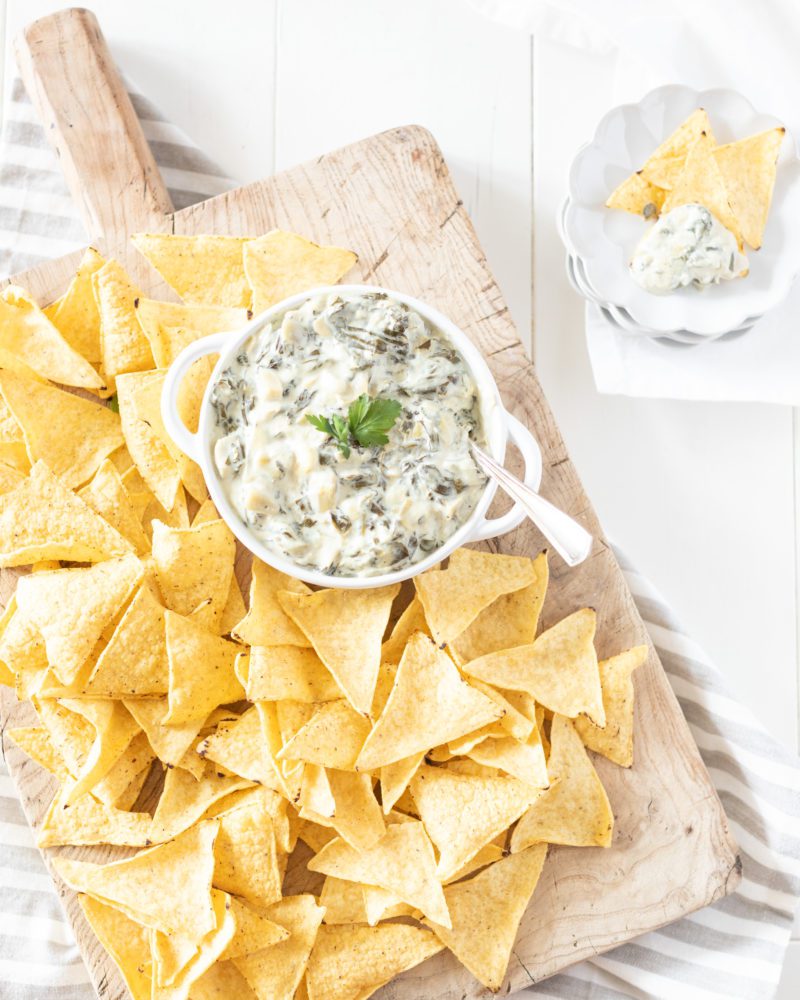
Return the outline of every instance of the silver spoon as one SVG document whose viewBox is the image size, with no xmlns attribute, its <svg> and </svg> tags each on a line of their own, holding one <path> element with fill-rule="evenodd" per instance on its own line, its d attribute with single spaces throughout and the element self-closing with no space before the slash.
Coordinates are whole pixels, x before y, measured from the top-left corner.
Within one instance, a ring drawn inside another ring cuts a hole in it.
<svg viewBox="0 0 800 1000">
<path fill-rule="evenodd" d="M 470 442 L 473 455 L 485 473 L 496 482 L 508 495 L 522 506 L 530 519 L 539 529 L 569 566 L 576 566 L 587 558 L 592 548 L 593 538 L 581 525 L 510 473 L 492 457 L 472 442 Z"/>
</svg>

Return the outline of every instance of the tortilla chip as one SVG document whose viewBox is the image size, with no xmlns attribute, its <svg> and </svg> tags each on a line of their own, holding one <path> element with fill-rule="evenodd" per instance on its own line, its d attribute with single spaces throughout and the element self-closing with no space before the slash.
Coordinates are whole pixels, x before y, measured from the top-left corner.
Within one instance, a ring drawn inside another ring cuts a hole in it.
<svg viewBox="0 0 800 1000">
<path fill-rule="evenodd" d="M 450 885 L 460 881 L 470 875 L 501 859 L 505 855 L 504 846 L 507 833 L 503 832 L 495 840 L 481 848 L 472 859 L 450 877 L 444 881 L 443 885 Z M 455 766 L 458 762 L 454 761 L 451 767 Z M 470 760 L 464 763 L 473 764 Z M 483 769 L 486 773 L 489 769 Z"/>
<path fill-rule="evenodd" d="M 167 935 L 156 931 L 151 939 L 154 962 L 152 993 L 153 1000 L 188 1000 L 190 991 L 195 981 L 208 971 L 227 950 L 236 933 L 236 912 L 227 893 L 212 888 L 211 898 L 215 920 L 215 928 L 203 935 L 196 931 Z M 160 988 L 163 979 L 166 987 Z"/>
<path fill-rule="evenodd" d="M 613 831 L 613 814 L 604 788 L 571 721 L 563 716 L 555 715 L 551 727 L 551 753 L 547 764 L 552 786 L 540 795 L 521 819 L 511 837 L 511 850 L 516 853 L 536 842 L 566 844 L 574 846 L 611 846 Z"/>
<path fill-rule="evenodd" d="M 414 633 L 418 631 L 430 635 L 423 607 L 418 595 L 415 593 L 414 597 L 405 609 L 395 624 L 388 639 L 383 643 L 381 653 L 381 661 L 387 663 L 398 664 L 408 641 Z"/>
<path fill-rule="evenodd" d="M 371 706 L 380 663 L 382 637 L 385 631 L 393 601 L 399 591 L 399 585 L 368 590 L 323 590 L 306 595 L 284 591 L 278 592 L 278 600 L 284 611 L 305 634 L 355 710 L 367 714 Z"/>
<path fill-rule="evenodd" d="M 77 271 L 64 294 L 58 301 L 57 306 L 50 317 L 53 323 L 70 346 L 89 362 L 94 365 L 99 364 L 101 360 L 100 329 L 100 317 L 93 291 L 92 275 L 105 264 L 104 258 L 92 247 L 88 247 L 85 252 Z"/>
<path fill-rule="evenodd" d="M 306 978 L 309 1000 L 351 1000 L 371 996 L 374 991 L 402 972 L 412 968 L 442 949 L 442 945 L 433 934 L 420 927 L 400 924 L 386 924 L 375 927 L 366 927 L 353 924 L 335 926 L 323 925 L 319 930 L 316 943 L 309 962 Z"/>
<path fill-rule="evenodd" d="M 164 610 L 154 597 L 145 583 L 140 587 L 117 626 L 108 644 L 101 654 L 84 690 L 86 694 L 98 697 L 127 698 L 158 697 L 168 695 L 169 667 L 166 647 Z"/>
<path fill-rule="evenodd" d="M 7 493 L 21 484 L 27 478 L 20 470 L 0 462 L 0 494 Z"/>
<path fill-rule="evenodd" d="M 427 622 L 437 643 L 450 642 L 466 630 L 481 612 L 501 596 L 529 586 L 537 581 L 537 572 L 532 559 L 503 555 L 463 548 L 452 553 L 447 570 L 428 571 L 415 577 L 415 585 L 423 605 Z"/>
<path fill-rule="evenodd" d="M 61 699 L 60 706 L 84 717 L 94 728 L 94 737 L 88 754 L 75 774 L 75 779 L 64 799 L 64 804 L 69 807 L 83 794 L 92 790 L 99 781 L 104 778 L 124 754 L 141 728 L 120 702 L 102 701 L 91 699 Z"/>
<path fill-rule="evenodd" d="M 440 854 L 437 870 L 440 880 L 444 882 L 476 855 L 478 851 L 517 820 L 541 793 L 516 779 L 508 777 L 482 778 L 454 773 L 443 767 L 436 768 L 423 765 L 411 781 L 410 789 L 427 832 Z"/>
<path fill-rule="evenodd" d="M 100 781 L 92 788 L 92 795 L 107 805 L 123 810 L 130 807 L 123 803 L 137 787 L 140 791 L 146 775 L 155 757 L 146 735 L 143 731 L 139 731 L 134 737 L 123 753 Z M 137 792 L 130 800 L 131 805 L 138 796 Z"/>
<path fill-rule="evenodd" d="M 643 215 L 647 218 L 655 218 L 660 213 L 667 191 L 653 184 L 644 177 L 641 171 L 636 171 L 619 184 L 606 201 L 606 207 L 625 211 L 638 215 Z M 653 206 L 646 214 L 647 206 Z"/>
<path fill-rule="evenodd" d="M 73 782 L 68 779 L 53 800 L 37 832 L 37 846 L 41 849 L 48 847 L 68 845 L 96 845 L 105 844 L 136 847 L 144 847 L 151 843 L 150 836 L 151 816 L 147 813 L 136 813 L 124 811 L 100 802 L 91 794 L 81 794 L 70 804 L 67 800 L 72 797 Z"/>
<path fill-rule="evenodd" d="M 366 921 L 372 928 L 382 920 L 387 920 L 397 916 L 412 916 L 419 911 L 403 902 L 394 894 L 375 886 L 362 885 L 361 890 L 365 909 Z"/>
<path fill-rule="evenodd" d="M 274 770 L 266 755 L 259 715 L 254 705 L 233 721 L 220 723 L 216 730 L 202 741 L 197 751 L 201 757 L 220 765 L 228 771 L 277 790 L 278 786 Z"/>
<path fill-rule="evenodd" d="M 299 801 L 299 809 L 304 812 L 314 813 L 327 819 L 332 819 L 335 814 L 335 801 L 325 766 L 311 763 L 306 763 L 303 771 Z"/>
<path fill-rule="evenodd" d="M 233 576 L 236 550 L 235 539 L 226 524 L 221 520 L 212 521 L 195 528 L 173 529 L 156 520 L 153 524 L 152 550 L 157 582 L 167 609 L 188 617 L 203 601 L 210 600 L 201 621 L 210 630 L 218 632 Z"/>
<path fill-rule="evenodd" d="M 251 798 L 243 805 L 219 816 L 220 833 L 215 850 L 215 867 L 214 884 L 238 896 L 257 908 L 267 907 L 281 898 L 281 878 L 277 861 L 277 850 L 274 828 L 263 798 Z"/>
<path fill-rule="evenodd" d="M 331 822 L 338 834 L 350 845 L 358 850 L 367 850 L 380 840 L 386 830 L 382 812 L 373 792 L 372 781 L 369 775 L 333 769 L 328 769 L 327 774 L 335 804 L 335 814 Z"/>
<path fill-rule="evenodd" d="M 340 698 L 342 693 L 331 675 L 313 650 L 289 645 L 266 647 L 253 647 L 250 652 L 249 668 L 246 688 L 249 701 L 272 701 L 291 700 L 311 703 L 333 701 Z"/>
<path fill-rule="evenodd" d="M 674 187 L 683 168 L 688 154 L 702 133 L 706 134 L 714 145 L 715 143 L 708 115 L 704 109 L 697 109 L 664 140 L 650 156 L 639 172 L 643 179 L 660 188 L 668 190 Z"/>
<path fill-rule="evenodd" d="M 211 711 L 219 705 L 232 703 L 244 697 L 244 692 L 235 675 L 234 662 L 240 646 L 215 635 L 180 615 L 168 610 L 165 614 L 167 648 L 169 663 L 169 711 L 165 721 L 171 725 L 179 725 L 205 719 Z"/>
<path fill-rule="evenodd" d="M 230 903 L 236 922 L 236 933 L 220 959 L 227 960 L 252 954 L 287 939 L 289 935 L 288 931 L 259 912 L 239 900 L 235 897 L 231 897 Z"/>
<path fill-rule="evenodd" d="M 166 725 L 165 720 L 168 709 L 168 703 L 166 697 L 156 699 L 124 699 L 123 703 L 147 735 L 150 744 L 157 757 L 168 766 L 178 767 L 203 726 L 204 720 L 194 720 L 183 725 Z"/>
<path fill-rule="evenodd" d="M 575 729 L 586 747 L 608 758 L 623 767 L 632 767 L 633 757 L 634 694 L 632 672 L 646 661 L 648 654 L 648 646 L 640 645 L 599 663 L 599 667 L 606 721 L 605 727 L 600 728 L 586 718 L 578 717 L 574 723 Z"/>
<path fill-rule="evenodd" d="M 449 927 L 450 921 L 437 871 L 433 848 L 422 822 L 411 821 L 388 826 L 382 838 L 369 848 L 358 851 L 341 839 L 333 840 L 308 862 L 309 870 L 356 882 L 379 886 L 438 922 Z"/>
<path fill-rule="evenodd" d="M 253 310 L 256 314 L 293 295 L 318 286 L 335 284 L 354 266 L 358 258 L 352 251 L 333 246 L 321 246 L 296 234 L 279 230 L 272 231 L 248 243 L 244 248 L 244 270 L 253 295 Z"/>
<path fill-rule="evenodd" d="M 600 678 L 593 641 L 596 627 L 596 612 L 587 608 L 573 613 L 540 635 L 532 645 L 503 650 L 487 655 L 464 666 L 466 673 L 499 687 L 525 691 L 550 710 L 572 718 L 583 712 L 600 726 L 605 724 Z"/>
<path fill-rule="evenodd" d="M 117 379 L 117 393 L 122 432 L 129 452 L 142 478 L 163 507 L 170 512 L 173 508 L 181 482 L 179 468 L 163 436 L 158 433 L 163 426 L 159 412 L 154 411 L 152 394 L 147 394 L 148 385 L 153 382 L 160 386 L 163 380 L 162 372 L 147 371 L 122 375 Z"/>
<path fill-rule="evenodd" d="M 248 238 L 214 235 L 187 236 L 175 234 L 136 234 L 130 238 L 134 245 L 186 303 L 242 308 L 250 308 L 251 292 L 244 273 L 243 250 Z"/>
<path fill-rule="evenodd" d="M 278 759 L 300 760 L 342 770 L 354 770 L 356 759 L 370 731 L 370 724 L 363 716 L 354 711 L 347 700 L 341 699 L 320 705 L 312 717 L 278 753 Z"/>
<path fill-rule="evenodd" d="M 424 759 L 425 751 L 420 751 L 393 763 L 382 766 L 380 770 L 381 800 L 384 814 L 390 813 L 393 807 L 405 790 Z"/>
<path fill-rule="evenodd" d="M 88 389 L 98 389 L 104 387 L 103 379 L 82 356 L 70 346 L 59 331 L 23 289 L 9 284 L 0 295 L 0 348 L 16 356 L 41 376 L 60 384 Z"/>
<path fill-rule="evenodd" d="M 452 920 L 452 929 L 442 927 L 426 919 L 440 940 L 477 979 L 491 991 L 499 991 L 503 983 L 520 923 L 538 882 L 547 852 L 547 844 L 540 844 L 496 862 L 468 881 L 450 886 L 445 890 L 445 896 Z"/>
<path fill-rule="evenodd" d="M 229 587 L 228 594 L 222 612 L 219 624 L 220 634 L 229 635 L 246 614 L 246 608 L 243 596 L 234 570 Z"/>
<path fill-rule="evenodd" d="M 549 576 L 547 555 L 544 551 L 533 562 L 534 582 L 519 590 L 501 596 L 479 614 L 469 627 L 450 643 L 450 650 L 456 662 L 462 664 L 499 650 L 534 643 L 540 614 L 547 588 Z"/>
<path fill-rule="evenodd" d="M 303 766 L 302 762 L 290 761 L 278 761 L 276 757 L 281 748 L 308 719 L 312 711 L 311 707 L 291 702 L 258 702 L 256 706 L 259 714 L 266 753 L 275 771 L 283 793 L 290 802 L 298 801 L 301 789 Z M 308 710 L 308 715 L 293 721 L 292 726 L 287 726 L 286 712 L 289 706 L 299 706 Z"/>
<path fill-rule="evenodd" d="M 151 1000 L 151 974 L 150 931 L 115 908 L 88 895 L 80 894 L 78 900 L 84 915 L 95 934 L 118 968 L 134 1000 Z"/>
<path fill-rule="evenodd" d="M 191 1000 L 254 1000 L 258 1000 L 257 996 L 250 988 L 247 982 L 232 962 L 219 960 L 191 985 Z"/>
<path fill-rule="evenodd" d="M 150 551 L 150 544 L 143 530 L 140 519 L 132 503 L 118 471 L 110 460 L 106 459 L 99 466 L 91 482 L 79 492 L 79 496 L 98 514 L 119 531 L 122 536 L 128 540 L 139 555 L 143 555 Z"/>
<path fill-rule="evenodd" d="M 714 148 L 713 154 L 722 176 L 727 192 L 731 208 L 739 224 L 744 240 L 754 249 L 760 248 L 770 208 L 777 170 L 777 160 L 785 134 L 784 127 L 778 127 Z"/>
<path fill-rule="evenodd" d="M 140 298 L 136 306 L 138 319 L 143 331 L 149 342 L 157 368 L 168 368 L 181 351 L 195 340 L 221 331 L 238 331 L 251 318 L 247 309 L 212 305 L 191 305 Z"/>
<path fill-rule="evenodd" d="M 519 780 L 536 788 L 545 788 L 549 786 L 549 779 L 543 746 L 537 729 L 534 729 L 526 741 L 521 742 L 510 736 L 494 739 L 486 738 L 468 752 L 468 756 L 476 762 L 488 767 L 494 767 Z"/>
<path fill-rule="evenodd" d="M 324 924 L 366 923 L 367 918 L 364 897 L 360 883 L 330 876 L 326 876 L 319 898 L 320 905 L 325 908 Z M 316 851 L 321 849 L 322 845 Z"/>
<path fill-rule="evenodd" d="M 158 500 L 148 492 L 149 499 L 142 516 L 142 525 L 150 543 L 152 545 L 153 524 L 157 519 L 171 528 L 189 528 L 189 521 L 187 500 L 183 487 L 179 485 L 172 511 L 167 512 Z"/>
<path fill-rule="evenodd" d="M 167 769 L 163 790 L 153 817 L 151 837 L 154 844 L 172 839 L 186 830 L 203 817 L 209 807 L 232 793 L 248 786 L 249 782 L 239 777 L 218 774 L 214 767 L 208 763 L 204 768 L 199 779 L 189 772 L 179 767 Z"/>
<path fill-rule="evenodd" d="M 219 821 L 215 820 L 197 824 L 170 842 L 138 853 L 130 858 L 104 865 L 79 861 L 61 856 L 52 859 L 58 875 L 73 889 L 115 906 L 133 920 L 167 934 L 183 933 L 200 935 L 215 929 L 216 920 L 211 898 L 214 842 L 217 836 Z"/>
<path fill-rule="evenodd" d="M 26 479 L 16 488 L 0 496 L 0 567 L 12 567 L 52 559 L 80 562 L 97 562 L 131 552 L 131 544 L 56 478 L 43 462 L 37 462 Z"/>
<path fill-rule="evenodd" d="M 311 644 L 305 635 L 283 610 L 276 596 L 281 589 L 299 594 L 311 594 L 310 589 L 300 581 L 289 577 L 254 557 L 253 561 L 249 600 L 249 612 L 233 630 L 233 637 L 251 646 L 296 646 L 310 648 Z"/>
<path fill-rule="evenodd" d="M 22 752 L 63 782 L 69 777 L 69 772 L 63 757 L 57 748 L 46 728 L 42 726 L 32 726 L 5 730 L 4 736 L 11 739 Z"/>
<path fill-rule="evenodd" d="M 105 262 L 101 268 L 92 275 L 92 283 L 100 319 L 100 341 L 103 373 L 112 382 L 119 374 L 145 371 L 154 367 L 154 360 L 148 341 L 141 328 L 136 315 L 135 302 L 143 294 L 133 283 L 119 262 L 113 259 Z"/>
<path fill-rule="evenodd" d="M 667 213 L 677 206 L 689 204 L 699 204 L 705 206 L 717 219 L 726 228 L 735 236 L 740 247 L 742 246 L 742 236 L 740 226 L 731 204 L 723 176 L 714 155 L 715 142 L 707 133 L 702 133 L 687 154 L 683 169 L 677 177 L 663 205 L 663 212 Z"/>
<path fill-rule="evenodd" d="M 500 726 L 517 741 L 524 742 L 529 738 L 536 727 L 535 718 L 535 701 L 525 692 L 501 691 L 486 683 L 476 678 L 471 678 L 470 682 L 476 689 L 496 703 L 505 713 L 499 721 Z M 453 741 L 449 743 L 450 749 L 456 752 L 453 748 Z M 495 736 L 499 734 L 494 726 Z"/>
<path fill-rule="evenodd" d="M 92 748 L 95 737 L 95 729 L 87 719 L 56 701 L 51 699 L 39 698 L 36 703 L 36 711 L 49 736 L 55 751 L 60 754 L 71 776 L 76 776 L 84 766 Z"/>
<path fill-rule="evenodd" d="M 498 705 L 465 682 L 450 658 L 429 637 L 416 632 L 407 645 L 400 664 L 392 691 L 384 710 L 368 737 L 356 763 L 360 770 L 372 770 L 437 746 L 500 718 L 504 712 Z"/>
<path fill-rule="evenodd" d="M 290 935 L 288 939 L 252 955 L 232 960 L 258 997 L 274 1000 L 292 1000 L 305 972 L 324 913 L 312 895 L 304 894 L 285 898 L 266 909 L 265 914 L 268 918 L 288 930 Z"/>
</svg>

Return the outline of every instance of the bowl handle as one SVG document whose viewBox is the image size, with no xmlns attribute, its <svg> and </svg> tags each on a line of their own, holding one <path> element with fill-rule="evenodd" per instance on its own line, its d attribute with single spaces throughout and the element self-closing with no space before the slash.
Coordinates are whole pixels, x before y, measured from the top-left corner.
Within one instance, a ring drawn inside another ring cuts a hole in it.
<svg viewBox="0 0 800 1000">
<path fill-rule="evenodd" d="M 202 467 L 199 434 L 190 432 L 179 415 L 178 406 L 178 395 L 183 378 L 193 363 L 200 358 L 220 351 L 230 343 L 230 332 L 223 332 L 207 336 L 188 345 L 177 357 L 168 369 L 163 388 L 161 400 L 161 414 L 164 425 L 171 438 L 180 449 Z"/>
<path fill-rule="evenodd" d="M 528 429 L 513 415 L 506 413 L 509 439 L 518 447 L 524 461 L 524 474 L 521 480 L 534 490 L 538 488 L 541 479 L 542 465 L 541 451 L 537 442 Z M 470 534 L 469 541 L 479 541 L 503 535 L 517 527 L 528 516 L 520 503 L 515 503 L 508 512 L 496 518 L 483 518 L 478 524 L 474 532 Z"/>
</svg>

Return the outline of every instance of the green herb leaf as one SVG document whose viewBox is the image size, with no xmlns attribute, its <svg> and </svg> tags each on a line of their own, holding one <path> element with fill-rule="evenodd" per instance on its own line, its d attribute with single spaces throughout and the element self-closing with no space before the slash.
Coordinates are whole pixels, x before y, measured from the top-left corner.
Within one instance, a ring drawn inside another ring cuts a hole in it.
<svg viewBox="0 0 800 1000">
<path fill-rule="evenodd" d="M 371 399 L 364 394 L 349 406 L 348 421 L 351 435 L 360 446 L 365 447 L 388 444 L 388 434 L 402 410 L 401 404 L 395 400 L 377 398 Z"/>
<path fill-rule="evenodd" d="M 346 421 L 340 415 L 334 415 L 330 419 L 321 415 L 316 416 L 307 414 L 306 419 L 317 429 L 333 438 L 337 446 L 346 459 L 350 456 L 349 435 Z"/>
</svg>

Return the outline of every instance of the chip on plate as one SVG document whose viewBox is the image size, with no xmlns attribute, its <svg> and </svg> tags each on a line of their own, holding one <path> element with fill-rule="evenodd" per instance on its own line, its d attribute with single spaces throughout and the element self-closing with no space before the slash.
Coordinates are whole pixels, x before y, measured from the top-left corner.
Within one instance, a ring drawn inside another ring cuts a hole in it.
<svg viewBox="0 0 800 1000">
<path fill-rule="evenodd" d="M 708 115 L 704 109 L 695 109 L 657 148 L 650 156 L 641 169 L 640 173 L 643 179 L 660 188 L 668 190 L 674 187 L 683 168 L 688 154 L 703 132 L 713 144 L 714 140 Z"/>
<path fill-rule="evenodd" d="M 778 155 L 785 135 L 784 127 L 778 127 L 714 148 L 713 154 L 722 176 L 732 210 L 739 224 L 743 238 L 754 249 L 760 249 L 771 203 L 776 176 Z"/>
</svg>

